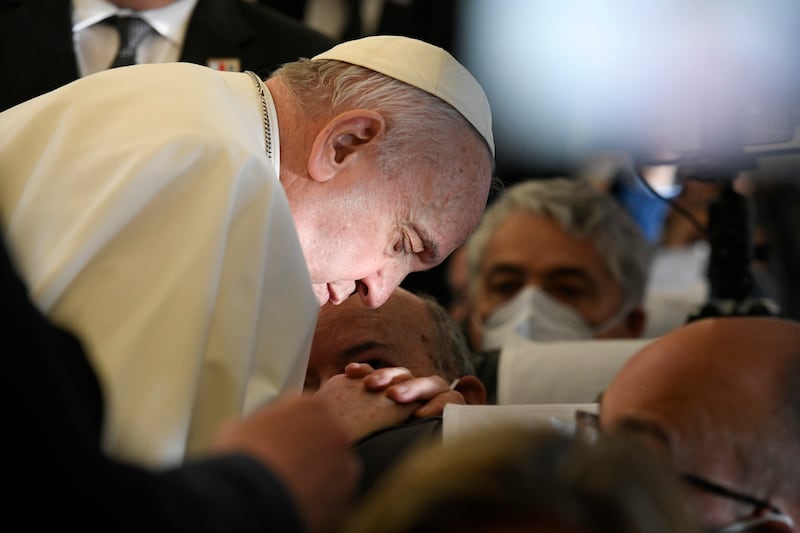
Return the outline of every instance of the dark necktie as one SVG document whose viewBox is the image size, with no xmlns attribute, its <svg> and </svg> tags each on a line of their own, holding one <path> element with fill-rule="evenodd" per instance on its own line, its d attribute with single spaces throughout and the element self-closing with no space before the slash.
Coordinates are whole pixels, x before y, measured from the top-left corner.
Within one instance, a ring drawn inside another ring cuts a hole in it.
<svg viewBox="0 0 800 533">
<path fill-rule="evenodd" d="M 132 16 L 116 16 L 110 21 L 115 23 L 119 33 L 120 39 L 120 45 L 119 50 L 110 68 L 136 64 L 135 58 L 136 50 L 138 46 L 144 38 L 152 29 L 150 25 L 144 20 L 138 17 Z"/>
</svg>

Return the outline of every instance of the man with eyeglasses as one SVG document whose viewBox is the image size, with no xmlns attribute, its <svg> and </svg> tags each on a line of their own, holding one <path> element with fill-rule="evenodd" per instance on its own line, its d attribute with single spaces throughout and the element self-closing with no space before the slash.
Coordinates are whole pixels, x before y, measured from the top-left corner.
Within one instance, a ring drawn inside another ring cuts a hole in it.
<svg viewBox="0 0 800 533">
<path fill-rule="evenodd" d="M 702 524 L 710 531 L 729 533 L 743 531 L 800 532 L 800 323 L 772 317 L 724 317 L 699 320 L 678 328 L 645 347 L 626 364 L 609 385 L 602 397 L 600 423 L 605 432 L 634 434 L 673 465 L 687 483 L 687 494 Z"/>
</svg>

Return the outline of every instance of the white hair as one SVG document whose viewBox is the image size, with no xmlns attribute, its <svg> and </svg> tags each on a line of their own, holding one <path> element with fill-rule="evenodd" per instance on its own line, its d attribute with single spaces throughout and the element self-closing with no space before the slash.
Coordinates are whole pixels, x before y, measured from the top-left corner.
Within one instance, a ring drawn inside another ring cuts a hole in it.
<svg viewBox="0 0 800 533">
<path fill-rule="evenodd" d="M 491 158 L 489 147 L 475 129 L 456 109 L 437 97 L 403 82 L 362 67 L 334 60 L 302 60 L 286 64 L 271 75 L 283 80 L 294 96 L 300 109 L 308 116 L 316 118 L 331 117 L 348 109 L 362 108 L 374 110 L 384 116 L 386 132 L 378 163 L 385 175 L 401 176 L 421 163 L 440 168 L 451 167 L 458 143 L 453 140 L 470 139 L 485 146 L 486 156 Z"/>
</svg>

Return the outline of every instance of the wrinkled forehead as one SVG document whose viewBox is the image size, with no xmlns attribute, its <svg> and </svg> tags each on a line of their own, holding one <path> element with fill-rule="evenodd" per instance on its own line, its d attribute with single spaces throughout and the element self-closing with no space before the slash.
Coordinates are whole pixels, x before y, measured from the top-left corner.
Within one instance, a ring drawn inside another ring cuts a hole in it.
<svg viewBox="0 0 800 533">
<path fill-rule="evenodd" d="M 340 304 L 336 305 L 329 303 L 320 308 L 316 329 L 318 335 L 322 332 L 343 327 L 348 324 L 354 325 L 364 321 L 372 321 L 381 312 L 381 308 L 374 309 L 368 308 L 357 294 L 353 294 Z"/>
<path fill-rule="evenodd" d="M 421 313 L 425 308 L 425 304 L 420 298 L 401 288 L 397 288 L 382 306 L 375 308 L 368 307 L 358 294 L 353 294 L 339 305 L 327 304 L 320 308 L 316 337 L 337 332 L 346 335 L 359 331 L 371 332 L 378 334 L 383 326 L 392 327 L 403 321 L 418 321 L 422 319 Z"/>
</svg>

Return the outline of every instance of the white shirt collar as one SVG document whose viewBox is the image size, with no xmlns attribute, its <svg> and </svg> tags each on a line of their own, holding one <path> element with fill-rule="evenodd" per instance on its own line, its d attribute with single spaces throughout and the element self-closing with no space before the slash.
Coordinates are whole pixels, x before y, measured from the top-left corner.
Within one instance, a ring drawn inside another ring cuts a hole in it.
<svg viewBox="0 0 800 533">
<path fill-rule="evenodd" d="M 197 0 L 177 0 L 161 8 L 141 11 L 137 13 L 148 22 L 161 36 L 178 45 L 183 42 L 188 22 Z M 127 14 L 133 10 L 120 8 L 105 0 L 73 0 L 72 20 L 73 24 L 73 33 L 78 32 L 118 13 Z"/>
</svg>

